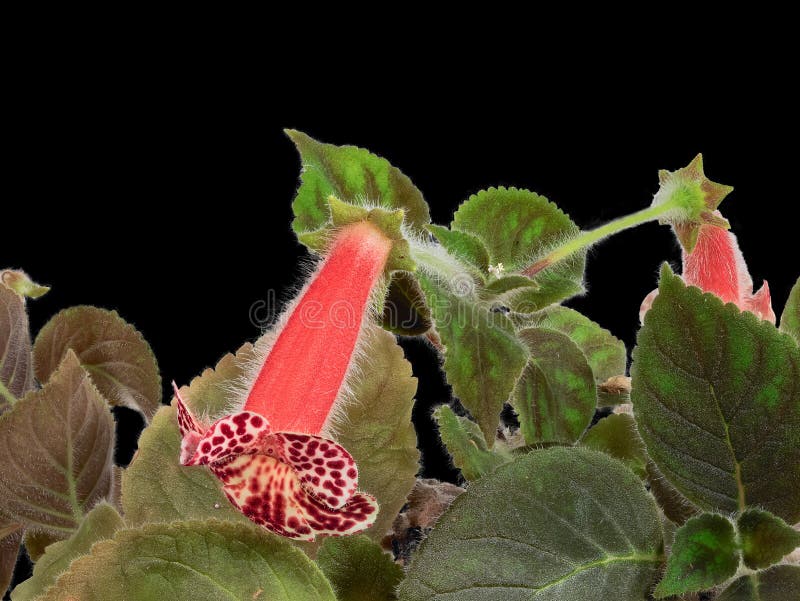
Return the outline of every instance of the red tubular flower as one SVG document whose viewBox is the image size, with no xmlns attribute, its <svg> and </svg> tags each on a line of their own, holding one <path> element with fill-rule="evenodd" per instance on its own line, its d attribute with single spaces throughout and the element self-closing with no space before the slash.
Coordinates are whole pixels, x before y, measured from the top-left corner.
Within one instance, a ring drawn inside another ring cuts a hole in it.
<svg viewBox="0 0 800 601">
<path fill-rule="evenodd" d="M 301 294 L 255 376 L 241 412 L 219 419 L 208 427 L 191 415 L 176 389 L 178 421 L 182 436 L 181 463 L 185 465 L 207 465 L 222 482 L 226 497 L 251 520 L 280 535 L 311 542 L 318 535 L 346 535 L 371 527 L 378 513 L 375 498 L 357 490 L 358 470 L 353 458 L 342 446 L 320 435 L 329 424 L 352 361 L 371 293 L 381 279 L 393 242 L 371 223 L 360 222 L 340 228 L 322 265 Z"/>
<path fill-rule="evenodd" d="M 713 225 L 701 225 L 699 231 L 696 245 L 691 253 L 682 252 L 683 271 L 682 277 L 686 284 L 696 286 L 707 292 L 713 293 L 725 302 L 735 303 L 741 310 L 752 312 L 758 317 L 774 324 L 776 317 L 771 306 L 771 298 L 768 284 L 765 280 L 760 289 L 754 293 L 752 280 L 734 234 L 723 228 Z M 640 320 L 643 320 L 658 292 L 657 288 L 645 298 L 640 308 Z"/>
</svg>

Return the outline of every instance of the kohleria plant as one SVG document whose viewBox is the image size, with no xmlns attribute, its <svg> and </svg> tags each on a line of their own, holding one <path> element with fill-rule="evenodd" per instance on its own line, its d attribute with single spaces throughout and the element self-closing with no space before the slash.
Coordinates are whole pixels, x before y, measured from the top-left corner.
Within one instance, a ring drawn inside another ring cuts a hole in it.
<svg viewBox="0 0 800 601">
<path fill-rule="evenodd" d="M 786 601 L 800 597 L 800 281 L 795 284 L 777 327 L 767 283 L 757 292 L 719 205 L 732 189 L 707 178 L 699 154 L 686 168 L 659 172 L 660 187 L 649 207 L 585 232 L 554 204 L 533 192 L 506 187 L 483 190 L 462 203 L 449 226 L 433 225 L 423 195 L 399 170 L 363 149 L 322 144 L 299 132 L 289 131 L 304 164 L 291 227 L 319 261 L 302 290 L 268 331 L 178 390 L 171 406 L 160 404 L 160 378 L 149 348 L 138 332 L 112 312 L 83 306 L 61 312 L 30 343 L 25 302 L 48 291 L 19 271 L 3 270 L 0 293 L 0 434 L 0 578 L 6 586 L 21 543 L 36 563 L 32 577 L 12 590 L 12 601 L 84 599 L 177 599 L 437 601 L 717 599 L 721 601 Z M 658 288 L 642 303 L 642 323 L 629 371 L 623 342 L 562 302 L 584 291 L 585 251 L 608 236 L 655 219 L 672 227 L 684 253 L 681 277 L 663 265 Z M 417 384 L 394 336 L 423 336 L 442 355 L 442 370 L 456 398 L 433 411 L 443 443 L 461 474 L 460 486 L 415 478 L 420 464 L 410 417 Z M 148 420 L 135 458 L 124 471 L 113 465 L 114 429 L 108 403 L 140 410 Z"/>
</svg>

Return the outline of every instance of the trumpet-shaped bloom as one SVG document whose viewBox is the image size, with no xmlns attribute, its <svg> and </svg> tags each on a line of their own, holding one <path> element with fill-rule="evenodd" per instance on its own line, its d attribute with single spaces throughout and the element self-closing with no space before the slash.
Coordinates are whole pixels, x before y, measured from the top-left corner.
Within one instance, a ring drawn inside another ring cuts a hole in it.
<svg viewBox="0 0 800 601">
<path fill-rule="evenodd" d="M 707 224 L 700 226 L 696 244 L 692 252 L 682 251 L 683 272 L 682 277 L 686 284 L 696 286 L 707 292 L 713 293 L 725 302 L 735 303 L 741 310 L 751 312 L 761 319 L 775 323 L 776 317 L 771 305 L 771 298 L 768 284 L 765 280 L 760 289 L 754 293 L 753 282 L 737 242 L 735 235 L 722 227 Z M 643 301 L 640 311 L 640 320 L 643 320 L 659 291 L 654 289 Z"/>
<path fill-rule="evenodd" d="M 375 498 L 357 490 L 358 470 L 354 459 L 344 448 L 324 435 L 341 397 L 341 392 L 352 362 L 372 291 L 381 280 L 393 243 L 377 227 L 367 222 L 359 222 L 340 228 L 323 262 L 297 300 L 252 380 L 241 411 L 206 425 L 190 413 L 176 387 L 179 427 L 182 435 L 181 460 L 182 465 L 206 465 L 219 479 L 230 502 L 253 521 L 278 534 L 292 538 L 311 541 L 318 535 L 344 535 L 361 531 L 373 524 L 379 510 Z"/>
</svg>

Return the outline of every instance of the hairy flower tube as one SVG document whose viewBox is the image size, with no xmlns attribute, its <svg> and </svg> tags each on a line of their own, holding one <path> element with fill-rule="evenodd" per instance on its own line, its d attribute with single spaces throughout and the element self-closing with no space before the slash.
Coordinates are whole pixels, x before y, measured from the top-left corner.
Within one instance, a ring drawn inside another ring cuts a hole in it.
<svg viewBox="0 0 800 601">
<path fill-rule="evenodd" d="M 735 303 L 741 310 L 751 312 L 761 319 L 775 323 L 776 317 L 771 305 L 771 298 L 768 283 L 764 281 L 762 287 L 754 293 L 752 280 L 734 234 L 721 227 L 707 224 L 700 226 L 695 246 L 691 252 L 682 251 L 682 277 L 686 284 L 696 286 L 707 292 L 713 293 L 725 302 Z M 640 310 L 641 321 L 658 294 L 657 288 L 645 297 Z"/>
<path fill-rule="evenodd" d="M 179 426 L 183 439 L 180 459 L 183 465 L 207 465 L 222 483 L 228 500 L 253 521 L 278 534 L 295 539 L 310 541 L 320 534 L 337 536 L 356 533 L 371 526 L 377 516 L 378 504 L 372 496 L 357 491 L 358 469 L 351 455 L 342 446 L 322 435 L 337 409 L 374 288 L 380 283 L 393 242 L 371 223 L 362 221 L 339 228 L 324 260 L 298 298 L 253 377 L 241 411 L 205 425 L 192 415 L 176 390 Z"/>
</svg>

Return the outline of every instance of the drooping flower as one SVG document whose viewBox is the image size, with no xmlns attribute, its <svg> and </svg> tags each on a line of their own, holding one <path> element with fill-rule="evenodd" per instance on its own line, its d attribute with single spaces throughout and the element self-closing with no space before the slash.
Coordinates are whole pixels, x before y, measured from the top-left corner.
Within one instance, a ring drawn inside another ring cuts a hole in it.
<svg viewBox="0 0 800 601">
<path fill-rule="evenodd" d="M 754 293 L 753 282 L 734 234 L 723 228 L 708 223 L 699 227 L 695 245 L 691 252 L 682 251 L 682 260 L 683 264 L 682 277 L 686 284 L 696 286 L 707 292 L 714 294 L 724 301 L 736 304 L 741 310 L 751 312 L 761 319 L 775 323 L 776 317 L 771 306 L 771 298 L 768 284 L 766 280 L 758 291 Z M 645 298 L 640 308 L 640 320 L 644 321 L 644 317 L 658 293 L 657 288 Z M 715 213 L 721 220 L 721 214 Z"/>
<path fill-rule="evenodd" d="M 379 284 L 394 244 L 380 228 L 365 220 L 339 228 L 322 264 L 299 297 L 254 376 L 241 411 L 208 424 L 202 423 L 190 413 L 176 388 L 179 427 L 183 438 L 180 458 L 183 465 L 207 465 L 220 480 L 228 500 L 253 521 L 278 534 L 299 540 L 314 540 L 317 535 L 344 535 L 361 531 L 374 523 L 378 508 L 375 498 L 357 490 L 358 470 L 353 458 L 343 447 L 323 435 L 336 409 L 356 348 L 373 289 Z"/>
</svg>

